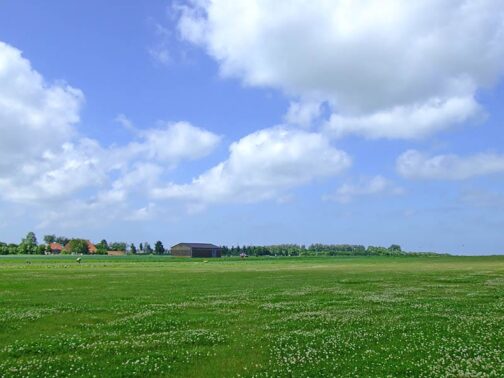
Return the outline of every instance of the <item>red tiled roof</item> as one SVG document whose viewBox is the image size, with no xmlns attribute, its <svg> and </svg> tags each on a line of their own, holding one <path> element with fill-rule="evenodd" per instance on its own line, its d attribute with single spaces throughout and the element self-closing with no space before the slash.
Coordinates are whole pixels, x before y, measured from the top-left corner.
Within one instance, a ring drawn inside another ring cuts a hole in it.
<svg viewBox="0 0 504 378">
<path fill-rule="evenodd" d="M 60 250 L 60 252 L 63 248 L 63 247 L 60 243 L 56 243 L 54 242 L 49 244 L 51 250 Z"/>
<path fill-rule="evenodd" d="M 97 252 L 97 248 L 96 247 L 91 241 L 87 240 L 88 252 L 92 254 L 96 253 Z"/>
</svg>

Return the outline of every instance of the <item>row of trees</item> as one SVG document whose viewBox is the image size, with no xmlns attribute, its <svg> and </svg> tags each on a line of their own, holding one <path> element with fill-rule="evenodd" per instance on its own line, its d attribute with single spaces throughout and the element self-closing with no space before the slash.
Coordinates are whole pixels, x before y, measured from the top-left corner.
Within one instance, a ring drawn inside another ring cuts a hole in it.
<svg viewBox="0 0 504 378">
<path fill-rule="evenodd" d="M 248 256 L 438 256 L 442 254 L 431 252 L 404 252 L 399 245 L 393 244 L 387 248 L 379 246 L 370 246 L 366 247 L 362 245 L 334 244 L 312 244 L 308 246 L 293 244 L 280 244 L 282 245 L 260 246 L 241 246 L 231 247 L 223 246 L 222 256 L 240 256 L 242 253 Z"/>
<path fill-rule="evenodd" d="M 243 246 L 231 247 L 223 246 L 223 256 L 238 256 L 243 253 L 249 256 L 397 256 L 406 254 L 399 245 L 394 244 L 387 248 L 383 247 L 370 246 L 366 247 L 362 245 L 336 244 L 312 244 L 308 246 L 293 244 L 280 244 L 282 245 L 260 246 Z"/>
<path fill-rule="evenodd" d="M 0 242 L 0 255 L 15 254 L 44 254 L 46 250 L 46 245 L 38 245 L 36 236 L 33 232 L 29 232 L 26 237 L 21 240 L 20 244 L 16 244 L 12 243 L 8 244 L 6 243 Z"/>
<path fill-rule="evenodd" d="M 35 233 L 29 232 L 25 238 L 23 238 L 19 244 L 0 242 L 0 255 L 31 254 L 45 254 L 51 252 L 50 243 L 58 243 L 65 247 L 61 253 L 74 254 L 88 254 L 88 240 L 76 238 L 68 238 L 64 236 L 57 236 L 53 234 L 43 236 L 44 243 L 38 243 Z M 138 248 L 133 244 L 128 244 L 124 242 L 115 242 L 109 243 L 105 240 L 101 240 L 96 246 L 96 254 L 107 254 L 108 251 L 121 251 L 136 254 L 164 254 L 168 252 L 164 247 L 161 241 L 156 242 L 153 249 L 148 242 L 140 243 Z"/>
<path fill-rule="evenodd" d="M 134 243 L 129 245 L 124 242 L 115 242 L 109 243 L 104 239 L 95 245 L 96 247 L 96 254 L 103 255 L 107 254 L 110 251 L 117 251 L 134 254 L 164 254 L 168 251 L 164 247 L 161 241 L 156 242 L 153 250 L 148 242 L 140 243 L 138 249 Z M 87 254 L 88 252 L 88 241 L 81 239 L 70 239 L 66 253 Z"/>
<path fill-rule="evenodd" d="M 129 252 L 133 254 L 155 254 L 160 255 L 164 254 L 169 253 L 169 249 L 165 249 L 163 244 L 161 241 L 157 241 L 154 246 L 154 250 L 148 242 L 140 243 L 138 249 L 137 248 L 133 242 L 129 247 L 129 250 L 126 252 Z"/>
</svg>

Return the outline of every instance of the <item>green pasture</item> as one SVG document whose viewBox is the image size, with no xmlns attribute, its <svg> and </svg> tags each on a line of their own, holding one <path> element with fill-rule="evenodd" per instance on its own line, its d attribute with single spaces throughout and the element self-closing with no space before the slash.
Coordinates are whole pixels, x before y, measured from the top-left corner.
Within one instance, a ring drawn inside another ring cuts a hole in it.
<svg viewBox="0 0 504 378">
<path fill-rule="evenodd" d="M 84 256 L 80 265 L 74 256 L 0 256 L 0 377 L 61 377 L 70 376 L 101 377 L 140 377 L 155 376 L 190 377 L 504 377 L 504 257 L 423 257 L 269 258 L 194 260 L 152 256 L 96 257 Z"/>
</svg>

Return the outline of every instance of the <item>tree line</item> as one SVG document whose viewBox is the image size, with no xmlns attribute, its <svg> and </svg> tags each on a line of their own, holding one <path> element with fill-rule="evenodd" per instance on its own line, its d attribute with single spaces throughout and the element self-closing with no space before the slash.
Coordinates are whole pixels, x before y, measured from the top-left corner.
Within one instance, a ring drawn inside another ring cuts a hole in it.
<svg viewBox="0 0 504 378">
<path fill-rule="evenodd" d="M 306 246 L 295 244 L 283 244 L 264 246 L 222 246 L 222 256 L 296 256 L 395 256 L 438 255 L 438 253 L 428 252 L 404 252 L 399 245 L 393 244 L 388 247 L 341 244 L 323 244 L 317 243 Z M 57 243 L 65 247 L 60 253 L 67 254 L 88 254 L 88 240 L 76 238 L 71 239 L 63 236 L 47 235 L 43 237 L 44 243 L 37 243 L 36 233 L 30 232 L 17 244 L 0 242 L 0 255 L 29 254 L 44 254 L 51 253 L 50 243 Z M 132 254 L 155 254 L 159 255 L 170 254 L 170 250 L 164 248 L 162 241 L 156 241 L 153 249 L 148 242 L 142 242 L 138 246 L 124 242 L 114 242 L 108 243 L 104 238 L 96 245 L 96 254 L 106 254 L 110 251 L 119 251 Z"/>
<path fill-rule="evenodd" d="M 61 251 L 62 254 L 89 254 L 89 240 L 78 238 L 68 238 L 64 236 L 57 236 L 52 234 L 43 236 L 44 243 L 38 243 L 37 238 L 34 232 L 30 232 L 21 240 L 20 244 L 0 242 L 0 255 L 30 254 L 34 255 L 39 254 L 41 255 L 51 253 L 51 243 L 57 243 L 64 247 Z M 133 244 L 129 244 L 125 242 L 113 242 L 109 243 L 104 239 L 95 245 L 96 249 L 95 253 L 104 255 L 111 251 L 118 251 L 135 254 L 139 253 L 144 254 L 163 254 L 168 253 L 161 241 L 157 241 L 152 248 L 148 242 L 140 243 L 138 248 Z"/>
<path fill-rule="evenodd" d="M 432 256 L 449 255 L 432 252 L 406 252 L 397 244 L 393 244 L 388 247 L 376 246 L 370 246 L 343 244 L 324 244 L 317 243 L 306 246 L 295 244 L 284 244 L 265 246 L 239 246 L 233 247 L 222 246 L 222 256 L 238 256 L 242 255 L 251 256 Z"/>
<path fill-rule="evenodd" d="M 241 246 L 231 247 L 223 246 L 222 256 L 239 256 L 243 254 L 250 256 L 392 256 L 415 255 L 428 255 L 426 254 L 438 255 L 434 253 L 415 253 L 403 251 L 399 245 L 393 243 L 390 247 L 372 246 L 366 247 L 362 245 L 338 244 L 324 244 L 316 243 L 308 246 L 295 244 L 285 244 L 265 246 Z"/>
</svg>

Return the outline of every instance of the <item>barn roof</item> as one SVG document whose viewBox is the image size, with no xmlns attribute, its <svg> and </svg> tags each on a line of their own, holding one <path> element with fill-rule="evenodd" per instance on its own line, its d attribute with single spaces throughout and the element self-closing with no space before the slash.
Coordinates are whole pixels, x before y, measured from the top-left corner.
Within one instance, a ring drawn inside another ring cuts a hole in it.
<svg viewBox="0 0 504 378">
<path fill-rule="evenodd" d="M 181 246 L 181 245 L 192 248 L 220 248 L 220 247 L 213 244 L 207 243 L 179 243 L 173 246 L 172 247 L 172 248 L 177 246 Z"/>
</svg>

